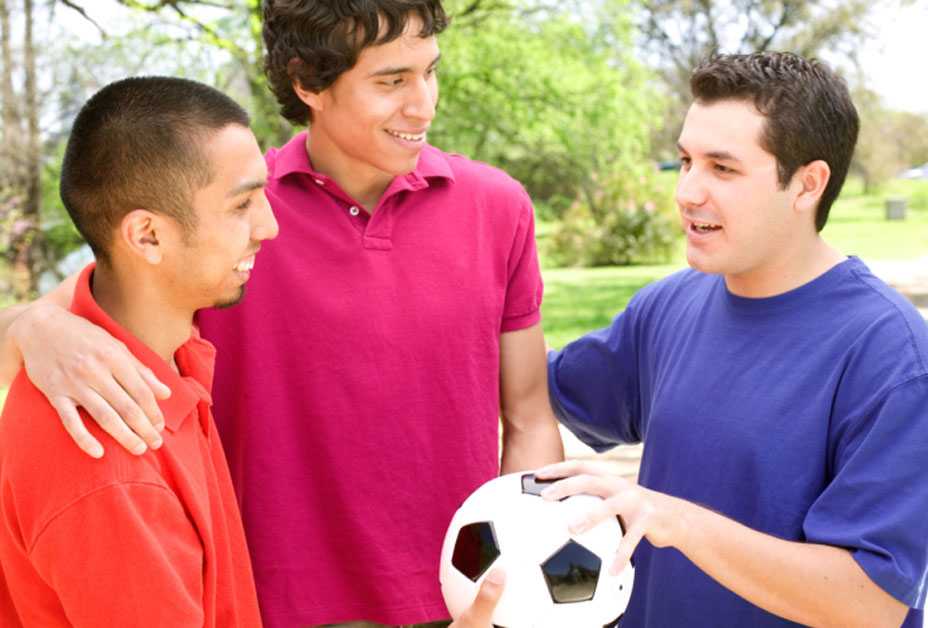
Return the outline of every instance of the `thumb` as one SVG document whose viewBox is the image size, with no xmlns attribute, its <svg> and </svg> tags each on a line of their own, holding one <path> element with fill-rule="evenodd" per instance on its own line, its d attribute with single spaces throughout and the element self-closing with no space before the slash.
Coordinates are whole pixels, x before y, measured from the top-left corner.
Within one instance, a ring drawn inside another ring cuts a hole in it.
<svg viewBox="0 0 928 628">
<path fill-rule="evenodd" d="M 471 607 L 464 613 L 459 621 L 452 625 L 452 628 L 487 628 L 492 625 L 492 615 L 502 594 L 505 576 L 502 570 L 494 569 L 487 574 Z"/>
</svg>

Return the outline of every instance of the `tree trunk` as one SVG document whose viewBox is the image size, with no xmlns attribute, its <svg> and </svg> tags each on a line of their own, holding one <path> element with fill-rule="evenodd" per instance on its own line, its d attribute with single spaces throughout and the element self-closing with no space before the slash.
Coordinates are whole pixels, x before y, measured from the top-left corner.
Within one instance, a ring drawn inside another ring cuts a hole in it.
<svg viewBox="0 0 928 628">
<path fill-rule="evenodd" d="M 38 106 L 36 88 L 36 75 L 35 48 L 33 38 L 34 25 L 33 12 L 33 0 L 24 0 L 25 29 L 24 36 L 25 109 L 27 121 L 26 135 L 23 150 L 22 184 L 25 195 L 25 199 L 20 224 L 15 227 L 17 238 L 14 250 L 14 259 L 15 295 L 20 301 L 29 298 L 35 294 L 43 260 L 40 222 L 41 184 L 38 115 Z"/>
<path fill-rule="evenodd" d="M 13 88 L 14 61 L 12 56 L 9 0 L 0 0 L 0 63 L 2 63 L 2 76 L 0 76 L 0 99 L 2 99 L 2 146 L 0 146 L 0 194 L 9 194 L 11 186 L 19 182 L 18 153 L 17 148 L 21 146 L 22 128 L 18 110 L 16 94 Z"/>
</svg>

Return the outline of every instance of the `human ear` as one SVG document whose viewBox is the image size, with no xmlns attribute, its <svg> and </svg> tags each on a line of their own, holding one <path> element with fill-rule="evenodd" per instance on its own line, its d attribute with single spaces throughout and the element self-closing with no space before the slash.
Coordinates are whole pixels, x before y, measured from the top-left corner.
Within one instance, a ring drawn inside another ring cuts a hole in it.
<svg viewBox="0 0 928 628">
<path fill-rule="evenodd" d="M 829 165 L 823 160 L 815 160 L 801 167 L 794 176 L 794 184 L 799 189 L 794 201 L 794 210 L 801 212 L 815 212 L 821 198 L 830 179 L 831 173 Z"/>
<path fill-rule="evenodd" d="M 153 265 L 158 264 L 162 261 L 164 253 L 164 240 L 166 225 L 164 217 L 148 210 L 136 209 L 125 215 L 120 224 L 119 232 L 121 243 L 133 254 Z"/>
</svg>

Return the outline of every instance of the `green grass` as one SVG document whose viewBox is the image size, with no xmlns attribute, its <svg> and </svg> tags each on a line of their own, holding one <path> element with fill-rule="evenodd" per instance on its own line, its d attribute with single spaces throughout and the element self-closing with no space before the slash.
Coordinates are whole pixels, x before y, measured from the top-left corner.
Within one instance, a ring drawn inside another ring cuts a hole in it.
<svg viewBox="0 0 928 628">
<path fill-rule="evenodd" d="M 928 181 L 893 181 L 877 194 L 864 195 L 859 181 L 851 180 L 834 206 L 822 236 L 843 253 L 860 256 L 863 260 L 914 260 L 928 256 Z M 624 308 L 634 293 L 649 282 L 660 279 L 685 266 L 684 243 L 682 237 L 669 264 L 665 265 L 571 269 L 546 267 L 542 253 L 542 265 L 545 284 L 545 298 L 542 310 L 547 341 L 554 347 L 560 347 L 586 332 L 608 325 L 614 316 Z M 885 198 L 898 196 L 908 198 L 909 209 L 906 221 L 886 221 L 884 215 Z M 555 226 L 549 223 L 541 223 L 537 231 L 540 250 L 544 251 L 544 243 Z"/>
<path fill-rule="evenodd" d="M 859 181 L 850 180 L 844 192 L 835 204 L 823 233 L 825 240 L 846 254 L 856 255 L 865 260 L 913 260 L 928 256 L 928 181 L 891 181 L 878 194 L 864 195 Z M 885 200 L 891 197 L 907 198 L 909 205 L 907 217 L 905 221 L 886 221 L 885 216 Z"/>
</svg>

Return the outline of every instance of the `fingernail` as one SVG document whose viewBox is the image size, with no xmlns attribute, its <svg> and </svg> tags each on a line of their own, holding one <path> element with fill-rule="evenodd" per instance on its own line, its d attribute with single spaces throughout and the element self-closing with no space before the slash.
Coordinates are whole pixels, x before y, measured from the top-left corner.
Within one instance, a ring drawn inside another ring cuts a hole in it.
<svg viewBox="0 0 928 628">
<path fill-rule="evenodd" d="M 164 430 L 165 428 L 165 422 L 162 420 L 157 422 L 154 426 L 156 430 L 160 432 Z"/>
<path fill-rule="evenodd" d="M 133 454 L 138 455 L 144 454 L 148 448 L 144 443 L 140 443 L 132 448 L 131 451 Z"/>
<path fill-rule="evenodd" d="M 541 496 L 543 499 L 551 501 L 555 500 L 555 492 L 551 487 L 541 490 Z"/>
<path fill-rule="evenodd" d="M 494 569 L 487 574 L 485 580 L 493 584 L 500 585 L 504 584 L 505 580 L 505 575 L 503 571 L 499 569 Z"/>
<path fill-rule="evenodd" d="M 96 444 L 91 447 L 90 455 L 95 458 L 102 458 L 104 453 L 102 446 L 98 444 Z"/>
<path fill-rule="evenodd" d="M 163 440 L 159 438 L 158 438 L 151 444 L 151 448 L 156 450 L 160 448 L 163 444 Z"/>
</svg>

